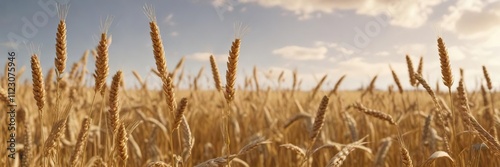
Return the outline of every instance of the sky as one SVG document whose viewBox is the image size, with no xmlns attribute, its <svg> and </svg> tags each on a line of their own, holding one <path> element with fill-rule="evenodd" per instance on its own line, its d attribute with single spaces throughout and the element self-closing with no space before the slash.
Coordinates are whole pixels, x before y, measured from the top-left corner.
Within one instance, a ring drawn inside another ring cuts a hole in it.
<svg viewBox="0 0 500 167">
<path fill-rule="evenodd" d="M 488 68 L 495 88 L 500 87 L 500 77 L 494 73 L 500 70 L 500 2 L 496 0 L 427 0 L 423 1 L 407 0 L 141 0 L 33 0 L 29 1 L 9 0 L 0 0 L 0 53 L 4 54 L 0 63 L 5 64 L 7 52 L 15 51 L 17 55 L 18 67 L 26 66 L 29 73 L 29 58 L 33 52 L 32 45 L 37 47 L 44 71 L 54 66 L 56 28 L 59 21 L 55 7 L 55 1 L 70 6 L 66 19 L 67 28 L 68 70 L 73 62 L 78 61 L 85 50 L 94 49 L 98 42 L 98 36 L 102 31 L 100 25 L 109 16 L 114 17 L 108 32 L 112 37 L 112 43 L 109 49 L 110 76 L 118 70 L 124 70 L 127 86 L 139 85 L 131 73 L 134 69 L 149 81 L 152 87 L 160 86 L 160 81 L 149 71 L 155 67 L 149 32 L 149 21 L 142 8 L 147 4 L 153 6 L 164 44 L 168 68 L 172 70 L 182 57 L 186 58 L 184 65 L 185 73 L 195 75 L 204 67 L 202 88 L 213 88 L 208 57 L 212 54 L 216 57 L 221 75 L 224 76 L 228 52 L 235 37 L 241 37 L 238 83 L 243 84 L 244 76 L 251 76 L 253 67 L 257 67 L 259 80 L 263 86 L 277 87 L 277 77 L 284 70 L 285 80 L 283 87 L 290 87 L 292 80 L 292 71 L 296 70 L 302 82 L 302 89 L 311 89 L 326 74 L 328 79 L 322 89 L 331 89 L 339 77 L 346 75 L 341 89 L 356 89 L 369 83 L 372 77 L 379 75 L 375 86 L 380 89 L 385 89 L 394 83 L 390 71 L 389 64 L 395 69 L 405 88 L 410 89 L 405 55 L 410 55 L 416 68 L 421 55 L 424 61 L 424 76 L 432 86 L 440 80 L 439 58 L 436 43 L 437 36 L 442 36 L 447 46 L 456 83 L 458 83 L 459 68 L 464 68 L 466 83 L 470 89 L 476 88 L 482 80 L 482 64 Z M 241 35 L 235 25 L 242 24 L 248 28 L 247 32 Z M 94 68 L 94 59 L 90 57 L 88 67 L 91 72 Z M 190 81 L 183 81 L 184 87 Z M 25 72 L 25 80 L 30 75 Z"/>
</svg>

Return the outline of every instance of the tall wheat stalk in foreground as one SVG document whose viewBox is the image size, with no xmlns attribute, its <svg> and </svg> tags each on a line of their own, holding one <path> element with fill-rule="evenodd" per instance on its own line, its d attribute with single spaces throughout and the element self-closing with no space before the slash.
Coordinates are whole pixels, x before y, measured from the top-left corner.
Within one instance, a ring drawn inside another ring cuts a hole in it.
<svg viewBox="0 0 500 167">
<path fill-rule="evenodd" d="M 228 162 L 227 160 L 227 165 L 230 166 L 231 159 L 230 161 L 229 157 L 231 154 L 231 150 L 230 148 L 231 144 L 231 140 L 229 132 L 229 128 L 232 110 L 230 105 L 233 103 L 235 96 L 235 86 L 237 71 L 239 55 L 240 49 L 241 39 L 248 29 L 241 24 L 237 24 L 235 27 L 235 32 L 236 32 L 234 41 L 232 43 L 230 51 L 229 49 L 229 54 L 227 63 L 226 78 L 226 83 L 224 95 L 225 99 L 226 99 L 227 107 L 226 111 L 224 115 L 225 123 L 224 127 L 225 135 L 226 151 Z"/>
<path fill-rule="evenodd" d="M 167 101 L 166 101 L 170 111 L 169 114 L 170 118 L 173 122 L 174 113 L 177 107 L 175 100 L 174 88 L 173 79 L 168 73 L 162 39 L 161 37 L 159 28 L 157 24 L 154 8 L 146 5 L 144 8 L 144 12 L 148 17 L 150 21 L 149 23 L 150 27 L 150 34 L 152 42 L 154 56 L 156 64 L 157 69 L 163 84 L 162 88 L 164 93 L 167 97 Z M 174 160 L 173 141 L 172 136 L 170 140 L 171 153 L 172 161 Z M 170 122 L 171 128 L 174 124 Z"/>
<path fill-rule="evenodd" d="M 225 145 L 227 157 L 227 160 L 231 154 L 230 143 L 231 145 L 231 140 L 229 130 L 230 121 L 231 113 L 231 103 L 233 102 L 235 94 L 235 84 L 237 72 L 237 66 L 239 54 L 240 43 L 241 39 L 240 38 L 236 38 L 232 43 L 231 49 L 230 49 L 228 58 L 226 76 L 226 83 L 224 95 L 226 100 L 227 106 L 227 108 L 224 115 L 225 124 L 223 130 L 224 128 L 225 138 Z M 230 160 L 228 160 L 227 165 L 230 166 Z"/>
<path fill-rule="evenodd" d="M 66 67 L 67 52 L 66 39 L 66 17 L 68 12 L 69 6 L 65 5 L 58 4 L 57 7 L 58 15 L 60 20 L 57 27 L 56 40 L 55 51 L 56 49 L 56 57 L 54 63 L 55 63 L 56 73 L 57 78 L 56 81 L 56 102 L 55 111 L 54 115 L 58 119 L 61 108 L 60 100 L 61 102 L 61 89 L 60 85 L 62 81 L 64 72 Z M 44 148 L 44 154 L 48 154 L 45 150 L 49 150 L 54 146 L 46 146 L 47 143 L 51 144 L 54 143 L 49 140 L 52 135 L 51 133 L 47 141 L 43 144 L 45 144 Z M 50 147 L 46 149 L 45 147 Z M 54 124 L 53 126 L 58 125 Z M 43 130 L 43 123 L 42 128 Z M 43 141 L 43 134 L 42 139 Z M 54 126 L 53 128 L 54 131 Z"/>
<path fill-rule="evenodd" d="M 55 61 L 54 61 L 56 69 L 56 77 L 57 75 L 56 84 L 56 98 L 55 117 L 57 118 L 59 113 L 61 109 L 61 103 L 60 105 L 61 97 L 61 88 L 60 86 L 63 79 L 63 75 L 66 67 L 67 52 L 66 39 L 66 17 L 68 12 L 69 6 L 65 5 L 58 4 L 57 7 L 58 15 L 60 20 L 57 28 L 56 39 L 56 46 L 55 44 L 56 56 Z"/>
<path fill-rule="evenodd" d="M 442 38 L 440 37 L 439 36 L 437 40 L 438 44 L 438 49 L 440 60 L 441 67 L 441 71 L 443 82 L 444 85 L 448 87 L 449 92 L 450 104 L 453 104 L 453 101 L 451 91 L 451 87 L 453 84 L 453 79 L 452 70 L 451 68 L 449 56 L 445 45 Z M 452 113 L 454 113 L 453 110 L 454 110 L 452 106 Z"/>
<path fill-rule="evenodd" d="M 45 137 L 45 136 L 43 132 L 44 126 L 44 122 L 45 120 L 43 116 L 43 111 L 45 104 L 46 98 L 45 100 L 46 95 L 43 78 L 42 69 L 40 62 L 37 55 L 35 53 L 31 58 L 32 79 L 33 85 L 33 91 L 34 99 L 35 99 L 38 110 L 39 124 L 40 122 L 39 128 L 40 136 L 44 141 Z M 45 148 L 44 144 L 42 141 L 41 148 Z"/>
<path fill-rule="evenodd" d="M 443 82 L 444 85 L 448 87 L 448 92 L 450 101 L 452 117 L 454 114 L 455 116 L 453 99 L 451 90 L 451 86 L 453 85 L 453 79 L 452 70 L 451 68 L 449 56 L 445 45 L 442 38 L 440 37 L 439 36 L 437 40 L 438 44 L 438 49 L 440 60 L 441 67 L 441 71 Z M 449 147 L 449 144 L 445 144 L 447 145 L 447 151 L 449 154 L 453 154 L 452 153 Z M 447 136 L 445 131 L 445 135 L 444 138 L 446 142 L 447 140 Z M 454 130 L 452 130 L 452 135 L 454 135 L 455 134 Z M 451 128 L 454 129 L 454 126 Z"/>
</svg>

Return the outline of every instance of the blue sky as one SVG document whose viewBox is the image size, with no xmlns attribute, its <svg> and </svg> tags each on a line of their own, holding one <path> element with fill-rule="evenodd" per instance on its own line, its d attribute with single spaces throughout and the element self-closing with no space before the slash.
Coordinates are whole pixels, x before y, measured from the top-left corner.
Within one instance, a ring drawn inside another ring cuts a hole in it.
<svg viewBox="0 0 500 167">
<path fill-rule="evenodd" d="M 130 70 L 135 70 L 147 77 L 153 85 L 159 85 L 159 81 L 150 73 L 150 69 L 155 67 L 149 35 L 148 19 L 143 10 L 144 4 L 152 4 L 155 8 L 157 18 L 163 39 L 169 68 L 172 69 L 180 58 L 186 56 L 185 68 L 186 73 L 195 75 L 201 67 L 205 67 L 204 77 L 210 80 L 208 56 L 213 53 L 217 58 L 222 75 L 228 51 L 235 34 L 234 23 L 242 23 L 250 28 L 242 39 L 239 69 L 239 80 L 241 84 L 245 75 L 251 75 L 253 65 L 257 66 L 262 81 L 269 85 L 275 85 L 275 80 L 281 71 L 285 71 L 287 84 L 291 82 L 291 72 L 296 68 L 303 83 L 303 89 L 310 89 L 323 75 L 328 74 L 326 89 L 331 88 L 335 81 L 344 74 L 348 75 L 341 88 L 354 89 L 367 84 L 374 75 L 378 75 L 377 88 L 385 88 L 393 82 L 388 65 L 390 64 L 395 68 L 405 87 L 409 88 L 408 74 L 404 57 L 406 53 L 412 57 L 416 67 L 420 56 L 424 57 L 424 76 L 433 85 L 440 77 L 436 40 L 437 36 L 442 36 L 447 44 L 455 76 L 458 78 L 458 69 L 464 67 L 468 86 L 473 89 L 482 76 L 481 66 L 486 65 L 491 72 L 500 71 L 500 2 L 490 0 L 430 0 L 424 1 L 402 0 L 309 0 L 158 0 L 149 1 L 135 0 L 58 0 L 58 2 L 71 4 L 67 17 L 68 68 L 81 57 L 84 51 L 96 47 L 101 23 L 108 16 L 115 17 L 108 32 L 112 37 L 112 43 L 109 49 L 110 74 L 114 74 L 117 70 L 124 70 L 128 86 L 137 84 Z M 0 0 L 0 51 L 17 51 L 19 66 L 28 65 L 31 52 L 27 44 L 39 46 L 42 67 L 46 70 L 53 66 L 54 50 L 56 28 L 59 18 L 53 13 L 55 0 L 36 0 L 32 1 Z M 32 25 L 36 31 L 24 32 L 27 25 Z M 94 60 L 90 57 L 88 67 L 93 72 Z M 498 87 L 500 78 L 493 75 L 494 84 Z M 13 34 L 22 37 L 22 41 L 12 40 Z M 211 88 L 213 83 L 209 83 L 203 88 Z M 266 81 L 267 77 L 274 81 Z"/>
</svg>

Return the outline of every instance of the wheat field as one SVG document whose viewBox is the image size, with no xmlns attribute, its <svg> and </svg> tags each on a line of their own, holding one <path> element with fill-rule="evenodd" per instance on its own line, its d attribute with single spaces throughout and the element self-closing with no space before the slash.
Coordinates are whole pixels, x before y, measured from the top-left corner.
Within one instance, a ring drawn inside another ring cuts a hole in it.
<svg viewBox="0 0 500 167">
<path fill-rule="evenodd" d="M 239 29 L 232 44 L 228 44 L 227 67 L 218 67 L 213 56 L 205 63 L 211 67 L 211 80 L 206 83 L 202 79 L 203 67 L 197 75 L 185 74 L 181 69 L 184 59 L 172 60 L 166 55 L 153 9 L 147 6 L 145 11 L 149 18 L 152 55 L 148 58 L 156 60 L 152 73 L 161 80 L 161 90 L 149 89 L 147 81 L 134 70 L 109 71 L 108 48 L 112 44 L 105 24 L 96 48 L 86 51 L 78 62 L 67 62 L 65 16 L 61 13 L 56 36 L 54 66 L 45 73 L 40 64 L 40 60 L 36 54 L 31 55 L 31 66 L 17 71 L 16 79 L 31 72 L 31 81 L 16 83 L 16 159 L 4 158 L 0 159 L 1 166 L 73 166 L 77 167 L 128 166 L 176 167 L 245 166 L 280 167 L 297 166 L 305 167 L 328 166 L 372 166 L 376 167 L 411 166 L 500 166 L 500 144 L 498 140 L 499 106 L 494 100 L 498 98 L 486 66 L 482 66 L 484 82 L 478 90 L 465 86 L 463 75 L 464 70 L 460 69 L 461 76 L 452 76 L 454 69 L 450 63 L 444 39 L 437 37 L 436 48 L 440 53 L 434 57 L 440 61 L 442 80 L 432 86 L 422 77 L 423 61 L 415 63 L 406 54 L 407 69 L 391 69 L 394 82 L 386 91 L 376 89 L 376 75 L 367 86 L 357 91 L 340 90 L 340 86 L 349 75 L 329 76 L 338 79 L 334 87 L 327 90 L 321 89 L 327 77 L 323 77 L 311 91 L 299 88 L 301 83 L 296 74 L 289 76 L 280 75 L 277 81 L 278 85 L 291 85 L 291 88 L 263 87 L 258 79 L 257 66 L 252 76 L 246 77 L 243 84 L 236 83 L 239 62 L 239 49 L 245 47 L 245 40 L 241 38 L 244 28 Z M 7 64 L 0 84 L 1 108 L 8 108 L 10 103 L 7 91 Z M 140 86 L 131 89 L 124 81 L 124 73 L 133 74 Z M 189 78 L 189 89 L 180 89 L 178 85 L 183 78 Z M 410 78 L 399 78 L 395 71 L 408 71 Z M 167 68 L 166 61 L 179 61 L 175 68 Z M 213 90 L 199 89 L 202 84 L 213 85 Z M 95 71 L 88 71 L 87 64 L 95 65 Z M 2 139 L 8 140 L 8 133 L 1 133 Z M 2 120 L 8 120 L 8 114 L 1 114 Z M 8 151 L 1 151 L 1 156 L 8 157 Z M 3 132 L 9 131 L 7 126 L 0 126 Z M 2 142 L 3 148 L 8 148 L 9 142 Z M 402 89 L 408 83 L 413 89 Z"/>
</svg>

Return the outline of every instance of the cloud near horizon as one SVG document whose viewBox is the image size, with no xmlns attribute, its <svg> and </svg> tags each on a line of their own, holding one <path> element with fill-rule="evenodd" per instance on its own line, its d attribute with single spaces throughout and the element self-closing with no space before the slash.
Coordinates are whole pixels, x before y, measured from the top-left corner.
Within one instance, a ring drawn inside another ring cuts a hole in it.
<svg viewBox="0 0 500 167">
<path fill-rule="evenodd" d="M 328 50 L 327 48 L 323 46 L 315 47 L 304 47 L 293 45 L 289 46 L 287 46 L 273 50 L 272 52 L 274 55 L 278 55 L 286 59 L 297 60 L 321 60 L 325 58 Z"/>
</svg>

